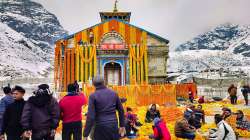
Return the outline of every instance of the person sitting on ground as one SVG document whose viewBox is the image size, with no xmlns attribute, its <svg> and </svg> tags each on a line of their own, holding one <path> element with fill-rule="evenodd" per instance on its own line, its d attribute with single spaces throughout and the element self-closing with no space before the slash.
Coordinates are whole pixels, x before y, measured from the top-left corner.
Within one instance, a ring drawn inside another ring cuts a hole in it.
<svg viewBox="0 0 250 140">
<path fill-rule="evenodd" d="M 20 122 L 22 115 L 23 109 L 25 105 L 26 102 L 24 101 L 23 97 L 25 93 L 25 89 L 23 87 L 19 86 L 15 86 L 12 91 L 12 93 L 14 97 L 14 102 L 9 105 L 6 109 L 5 113 L 4 113 L 2 129 L 0 133 L 1 133 L 1 140 L 4 139 L 4 135 L 6 132 L 7 137 L 7 140 L 19 140 L 23 139 L 21 138 L 24 131 L 24 130 Z"/>
<path fill-rule="evenodd" d="M 153 104 L 149 106 L 149 109 L 146 114 L 145 122 L 147 123 L 151 123 L 154 119 L 158 117 L 159 118 L 161 118 L 159 110 L 157 109 L 157 105 L 155 104 Z"/>
<path fill-rule="evenodd" d="M 150 136 L 151 139 L 160 140 L 171 140 L 171 136 L 169 131 L 167 127 L 165 122 L 159 118 L 155 118 L 153 122 L 154 122 L 154 124 L 153 128 L 154 134 Z"/>
<path fill-rule="evenodd" d="M 219 114 L 216 114 L 214 118 L 215 122 L 215 123 L 217 126 L 217 131 L 209 136 L 211 140 L 213 139 L 214 140 L 236 140 L 236 136 L 233 129 L 232 128 L 228 123 L 223 120 L 223 116 Z"/>
<path fill-rule="evenodd" d="M 250 87 L 248 85 L 244 85 L 241 90 L 243 96 L 245 101 L 245 104 L 247 107 L 248 103 L 248 95 L 250 92 Z"/>
<path fill-rule="evenodd" d="M 194 125 L 196 129 L 197 129 L 201 128 L 201 124 L 205 124 L 205 114 L 203 109 L 202 111 L 202 105 L 198 105 L 194 112 L 194 118 L 195 116 L 194 121 L 195 119 L 194 123 L 195 121 L 195 125 Z"/>
<path fill-rule="evenodd" d="M 239 109 L 236 113 L 237 117 L 236 118 L 236 128 L 244 130 L 246 130 L 250 131 L 250 123 L 244 115 L 244 113 L 240 110 Z"/>
<path fill-rule="evenodd" d="M 205 103 L 205 97 L 204 96 L 200 96 L 198 100 L 198 103 L 201 104 Z"/>
<path fill-rule="evenodd" d="M 222 114 L 223 120 L 225 120 L 231 116 L 232 114 L 232 113 L 231 109 L 227 108 L 228 107 L 223 107 L 222 110 Z"/>
<path fill-rule="evenodd" d="M 136 126 L 142 126 L 142 125 L 139 121 L 136 114 L 133 114 L 133 112 L 132 108 L 128 107 L 127 107 L 126 111 L 127 111 L 125 115 L 125 117 L 126 119 L 131 121 L 135 123 Z"/>
<path fill-rule="evenodd" d="M 190 113 L 185 113 L 183 118 L 179 120 L 176 121 L 174 130 L 175 134 L 176 137 L 179 138 L 184 138 L 191 139 L 193 140 L 195 137 L 195 133 L 196 129 L 188 123 L 188 122 L 192 116 L 192 114 Z"/>
<path fill-rule="evenodd" d="M 126 134 L 127 138 L 132 139 L 136 138 L 137 136 L 138 129 L 135 122 L 136 122 L 135 117 L 136 116 L 134 116 L 130 114 L 131 115 L 126 116 L 125 122 Z"/>
<path fill-rule="evenodd" d="M 8 86 L 7 86 L 3 88 L 3 91 L 5 95 L 0 101 L 0 133 L 1 131 L 1 130 L 3 122 L 3 116 L 5 111 L 8 106 L 9 105 L 14 102 L 14 99 L 11 92 L 11 88 Z"/>
<path fill-rule="evenodd" d="M 188 121 L 189 125 L 190 125 L 196 128 L 196 124 L 197 126 L 196 122 L 197 123 L 195 119 L 195 110 L 196 110 L 194 105 L 193 104 L 189 104 L 188 106 L 187 104 L 187 107 L 184 113 L 184 115 L 190 115 L 191 116 L 189 120 Z"/>
</svg>

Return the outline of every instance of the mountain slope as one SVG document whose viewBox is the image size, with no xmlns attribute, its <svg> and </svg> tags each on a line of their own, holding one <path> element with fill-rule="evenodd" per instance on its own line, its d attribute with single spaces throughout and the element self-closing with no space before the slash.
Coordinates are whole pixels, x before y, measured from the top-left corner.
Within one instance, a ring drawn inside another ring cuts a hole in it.
<svg viewBox="0 0 250 140">
<path fill-rule="evenodd" d="M 14 30 L 20 33 L 27 38 L 29 38 L 33 43 L 41 48 L 47 53 L 53 54 L 53 44 L 55 40 L 62 36 L 66 35 L 67 33 L 62 27 L 58 21 L 56 16 L 50 13 L 45 9 L 44 9 L 42 5 L 35 2 L 33 2 L 29 0 L 14 0 L 10 1 L 6 1 L 2 2 L 4 8 L 2 10 L 0 17 L 1 22 L 5 23 L 6 24 Z"/>
<path fill-rule="evenodd" d="M 221 25 L 212 30 L 200 35 L 189 41 L 177 47 L 176 52 L 170 52 L 170 64 L 169 71 L 201 71 L 209 69 L 221 69 L 221 68 L 234 71 L 237 70 L 244 70 L 246 73 L 250 71 L 250 26 L 243 26 L 231 24 L 227 24 Z"/>
<path fill-rule="evenodd" d="M 46 55 L 45 54 L 41 48 L 40 48 L 35 45 L 25 37 L 19 33 L 10 28 L 6 25 L 2 23 L 0 23 L 0 75 L 1 79 L 5 78 L 9 79 L 11 78 L 32 77 L 41 77 L 45 75 L 48 71 L 48 70 L 51 66 L 49 62 L 48 62 L 40 56 Z"/>
<path fill-rule="evenodd" d="M 7 79 L 24 78 L 30 77 L 35 78 L 48 76 L 49 72 L 53 69 L 53 65 L 54 41 L 60 37 L 65 36 L 67 33 L 60 24 L 55 15 L 50 13 L 39 4 L 28 0 L 12 0 L 10 1 L 0 1 L 0 67 L 0 80 Z"/>
</svg>

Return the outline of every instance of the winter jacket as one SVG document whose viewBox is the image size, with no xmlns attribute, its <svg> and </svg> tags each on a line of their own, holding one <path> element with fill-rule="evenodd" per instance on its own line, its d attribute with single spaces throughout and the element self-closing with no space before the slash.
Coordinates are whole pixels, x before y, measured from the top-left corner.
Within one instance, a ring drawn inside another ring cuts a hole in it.
<svg viewBox="0 0 250 140">
<path fill-rule="evenodd" d="M 161 121 L 157 123 L 153 130 L 154 132 L 154 138 L 161 140 L 171 140 L 171 136 L 169 131 L 166 125 L 163 121 Z"/>
<path fill-rule="evenodd" d="M 228 90 L 230 96 L 236 96 L 237 94 L 237 87 L 230 87 Z"/>
<path fill-rule="evenodd" d="M 175 132 L 175 136 L 178 137 L 182 137 L 182 134 L 185 133 L 191 133 L 195 132 L 195 130 L 191 128 L 191 127 L 188 122 L 184 117 L 183 119 L 179 120 L 176 121 L 175 126 L 175 130 L 174 128 Z"/>
<path fill-rule="evenodd" d="M 1 132 L 3 121 L 3 116 L 6 109 L 8 105 L 9 105 L 14 102 L 14 100 L 12 96 L 11 95 L 7 95 L 1 99 L 0 102 L 0 132 Z"/>
<path fill-rule="evenodd" d="M 233 129 L 232 128 L 228 123 L 223 120 L 217 124 L 217 128 L 218 128 L 216 132 L 210 135 L 210 137 L 213 137 L 214 139 L 215 140 L 236 140 L 236 136 Z"/>
<path fill-rule="evenodd" d="M 151 123 L 149 122 L 151 122 L 156 118 L 160 118 L 161 117 L 160 114 L 159 110 L 154 111 L 152 110 L 148 110 L 146 114 L 145 122 Z"/>
<path fill-rule="evenodd" d="M 96 87 L 96 89 L 95 93 L 91 94 L 89 98 L 88 111 L 85 129 L 84 130 L 84 137 L 90 136 L 89 135 L 90 131 L 94 124 L 95 122 L 95 125 L 102 125 L 117 124 L 118 121 L 116 115 L 116 110 L 118 111 L 119 117 L 119 123 L 120 127 L 125 127 L 125 119 L 124 110 L 120 100 L 117 94 L 113 91 L 109 89 L 104 86 L 98 86 L 100 87 Z"/>
<path fill-rule="evenodd" d="M 61 113 L 61 117 L 63 121 L 63 123 L 67 123 L 81 121 L 82 119 L 82 106 L 86 104 L 87 104 L 87 99 L 85 95 L 83 94 L 68 94 L 60 100 L 59 104 Z"/>
<path fill-rule="evenodd" d="M 16 100 L 11 104 L 8 106 L 4 114 L 3 120 L 3 124 L 1 134 L 7 133 L 5 134 L 9 135 L 16 136 L 21 136 L 23 132 L 23 130 L 22 126 L 20 122 L 24 106 L 25 106 L 25 102 L 24 99 L 20 99 L 22 100 Z"/>
<path fill-rule="evenodd" d="M 243 89 L 242 87 L 241 91 L 243 95 L 246 94 L 250 93 L 250 88 L 247 86 L 243 86 Z"/>
<path fill-rule="evenodd" d="M 58 126 L 60 114 L 59 104 L 55 98 L 49 95 L 43 96 L 45 95 L 42 96 L 34 96 L 30 97 L 25 106 L 23 112 L 22 116 L 21 123 L 25 130 L 32 130 L 34 134 L 35 133 L 45 129 L 56 129 Z"/>
<path fill-rule="evenodd" d="M 248 118 L 243 117 L 239 119 L 236 119 L 236 128 L 237 128 L 250 131 L 250 122 L 246 119 Z"/>
</svg>

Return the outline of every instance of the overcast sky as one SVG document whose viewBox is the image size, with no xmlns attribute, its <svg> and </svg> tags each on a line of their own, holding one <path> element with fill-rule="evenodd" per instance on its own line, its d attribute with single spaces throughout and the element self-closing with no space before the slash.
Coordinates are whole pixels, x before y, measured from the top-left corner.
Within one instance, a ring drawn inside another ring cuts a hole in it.
<svg viewBox="0 0 250 140">
<path fill-rule="evenodd" d="M 118 11 L 128 11 L 132 12 L 131 21 L 132 25 L 136 25 L 170 40 L 172 47 L 182 43 L 192 38 L 221 24 L 229 22 L 232 23 L 245 25 L 246 24 L 250 24 L 250 0 L 119 0 L 118 5 Z M 49 11 L 57 16 L 63 27 L 71 33 L 73 33 L 98 23 L 100 22 L 99 13 L 101 11 L 111 11 L 113 8 L 113 4 L 115 0 L 32 0 L 42 4 Z"/>
</svg>

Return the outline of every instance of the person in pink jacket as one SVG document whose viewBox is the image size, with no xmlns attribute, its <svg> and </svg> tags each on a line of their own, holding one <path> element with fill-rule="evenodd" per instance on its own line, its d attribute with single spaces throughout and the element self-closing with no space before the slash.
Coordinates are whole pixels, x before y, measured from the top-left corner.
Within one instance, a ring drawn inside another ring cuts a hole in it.
<svg viewBox="0 0 250 140">
<path fill-rule="evenodd" d="M 154 132 L 153 136 L 149 137 L 154 139 L 157 140 L 171 140 L 171 136 L 169 131 L 167 127 L 165 122 L 159 118 L 155 118 L 153 122 L 154 122 L 153 130 Z"/>
</svg>

